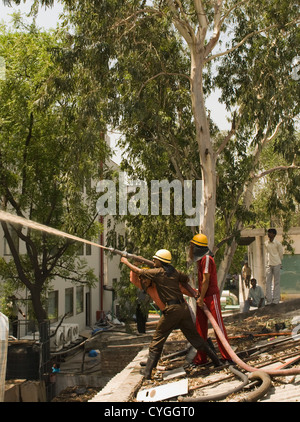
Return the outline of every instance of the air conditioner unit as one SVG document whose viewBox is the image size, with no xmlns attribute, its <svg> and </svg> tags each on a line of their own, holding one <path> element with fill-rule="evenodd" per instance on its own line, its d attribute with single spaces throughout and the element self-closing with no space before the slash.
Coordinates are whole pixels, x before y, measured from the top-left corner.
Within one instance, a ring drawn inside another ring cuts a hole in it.
<svg viewBox="0 0 300 422">
<path fill-rule="evenodd" d="M 50 329 L 50 350 L 59 351 L 64 348 L 64 331 L 62 327 L 61 326 L 58 328 L 55 326 L 51 326 Z M 53 336 L 54 332 L 56 334 Z"/>
<path fill-rule="evenodd" d="M 71 324 L 65 323 L 64 323 L 60 326 L 63 328 L 64 336 L 64 345 L 65 347 L 70 345 L 72 340 L 72 329 Z"/>
<path fill-rule="evenodd" d="M 79 338 L 79 324 L 74 323 L 70 323 L 70 324 L 72 331 L 72 342 L 74 342 L 78 340 Z"/>
</svg>

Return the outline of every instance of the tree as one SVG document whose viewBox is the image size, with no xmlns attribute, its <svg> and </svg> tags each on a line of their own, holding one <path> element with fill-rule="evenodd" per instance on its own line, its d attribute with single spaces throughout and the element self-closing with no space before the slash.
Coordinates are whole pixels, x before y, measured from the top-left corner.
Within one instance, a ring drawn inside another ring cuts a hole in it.
<svg viewBox="0 0 300 422">
<path fill-rule="evenodd" d="M 190 175 L 204 182 L 204 218 L 198 229 L 208 234 L 210 248 L 217 252 L 219 242 L 223 245 L 224 257 L 219 267 L 219 282 L 222 287 L 237 246 L 239 233 L 244 226 L 255 221 L 251 208 L 254 187 L 262 170 L 270 172 L 278 171 L 278 168 L 260 169 L 261 153 L 267 145 L 275 145 L 280 136 L 282 144 L 288 139 L 294 144 L 295 117 L 299 112 L 299 84 L 291 77 L 299 43 L 299 16 L 296 2 L 274 0 L 270 1 L 206 0 L 183 1 L 173 0 L 147 2 L 135 0 L 121 1 L 108 0 L 104 2 L 66 0 L 65 4 L 71 24 L 75 27 L 74 44 L 83 53 L 105 49 L 110 56 L 108 80 L 113 88 L 110 93 L 108 115 L 112 116 L 111 123 L 122 131 L 137 173 L 149 176 L 156 170 L 158 175 L 169 173 L 182 181 Z M 221 100 L 225 103 L 231 116 L 231 130 L 217 135 L 213 121 L 213 113 L 206 109 L 206 97 L 215 86 L 222 90 Z M 287 162 L 285 168 L 295 171 L 299 168 L 298 155 L 295 160 Z M 222 239 L 214 230 L 222 219 Z M 98 69 L 97 61 L 90 55 L 90 65 Z M 218 69 L 217 77 L 212 72 L 213 66 Z M 159 166 L 152 158 L 159 157 Z"/>
<path fill-rule="evenodd" d="M 167 163 L 171 174 L 181 180 L 191 174 L 204 182 L 205 215 L 199 230 L 208 233 L 210 247 L 217 251 L 215 224 L 219 215 L 225 224 L 223 241 L 227 241 L 219 272 L 219 282 L 222 287 L 238 242 L 238 236 L 245 223 L 254 221 L 250 209 L 253 198 L 253 189 L 259 177 L 261 153 L 267 144 L 273 143 L 280 136 L 282 142 L 294 139 L 295 116 L 299 113 L 299 84 L 291 77 L 293 61 L 297 53 L 299 34 L 296 3 L 272 1 L 259 2 L 239 1 L 204 1 L 182 2 L 169 0 L 165 2 L 154 2 L 150 5 L 142 1 L 106 2 L 66 2 L 72 23 L 76 24 L 78 29 L 77 36 L 82 48 L 97 39 L 110 45 L 113 62 L 110 67 L 114 88 L 119 88 L 114 98 L 117 102 L 110 110 L 122 132 L 137 174 L 146 177 L 166 174 Z M 217 136 L 205 105 L 206 96 L 216 84 L 223 90 L 222 98 L 232 115 L 231 128 L 228 132 Z M 213 79 L 210 64 L 224 57 L 217 77 Z M 223 52 L 215 51 L 222 40 L 229 41 Z M 93 31 L 89 31 L 90 24 L 86 14 L 95 15 Z M 288 162 L 285 168 L 298 169 L 297 160 Z M 224 166 L 228 166 L 226 176 L 222 172 Z M 264 11 L 257 17 L 257 9 Z M 155 163 L 155 156 L 159 158 L 159 163 Z M 278 171 L 276 167 L 267 171 Z"/>
<path fill-rule="evenodd" d="M 5 80 L 0 81 L 0 184 L 1 208 L 16 214 L 80 237 L 91 238 L 98 235 L 101 228 L 96 219 L 96 192 L 90 181 L 99 179 L 102 170 L 100 165 L 106 155 L 106 147 L 102 135 L 106 126 L 99 117 L 99 101 L 94 102 L 94 96 L 90 93 L 95 87 L 88 75 L 82 73 L 81 68 L 69 67 L 68 72 L 63 70 L 60 62 L 59 51 L 68 41 L 54 33 L 40 32 L 33 24 L 26 28 L 17 15 L 15 30 L 9 33 L 3 26 L 0 34 L 1 40 L 0 55 L 5 58 L 6 68 Z M 26 287 L 30 293 L 35 317 L 40 322 L 48 318 L 44 295 L 52 280 L 56 277 L 92 285 L 96 280 L 96 276 L 87 266 L 86 262 L 77 255 L 79 245 L 68 240 L 29 229 L 13 226 L 2 220 L 2 226 L 12 258 L 8 262 L 1 258 L 0 273 L 2 278 L 13 283 L 15 289 Z M 17 247 L 20 243 L 25 249 L 25 254 Z M 95 106 L 98 113 L 95 117 Z"/>
</svg>

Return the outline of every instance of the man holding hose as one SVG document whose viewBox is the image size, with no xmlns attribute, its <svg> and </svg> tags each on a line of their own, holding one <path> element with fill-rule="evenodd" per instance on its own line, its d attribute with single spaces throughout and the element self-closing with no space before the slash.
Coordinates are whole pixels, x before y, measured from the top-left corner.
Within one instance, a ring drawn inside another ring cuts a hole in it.
<svg viewBox="0 0 300 422">
<path fill-rule="evenodd" d="M 218 288 L 216 265 L 208 246 L 208 238 L 203 234 L 196 234 L 190 242 L 190 259 L 197 263 L 199 296 L 197 300 L 196 323 L 196 327 L 198 332 L 205 341 L 207 339 L 208 329 L 208 319 L 202 308 L 203 308 L 204 303 L 213 316 L 221 330 L 227 340 L 227 335 L 221 312 L 220 297 L 219 286 Z M 217 335 L 216 336 L 218 346 L 223 359 L 226 361 L 231 361 L 231 358 Z M 199 351 L 194 359 L 194 363 L 198 365 L 206 363 L 207 359 L 206 353 L 202 351 Z"/>
<path fill-rule="evenodd" d="M 148 269 L 141 269 L 130 263 L 126 258 L 122 257 L 121 262 L 126 265 L 134 272 L 141 276 L 148 278 L 155 284 L 158 295 L 165 306 L 161 317 L 159 321 L 151 343 L 149 347 L 149 355 L 144 372 L 145 379 L 151 379 L 152 370 L 156 367 L 161 355 L 165 341 L 174 329 L 180 329 L 191 344 L 196 349 L 203 352 L 210 357 L 216 367 L 222 365 L 217 356 L 198 333 L 193 322 L 189 308 L 183 297 L 180 285 L 189 289 L 188 280 L 188 276 L 176 270 L 171 264 L 171 253 L 167 250 L 161 249 L 153 256 L 154 268 Z"/>
</svg>

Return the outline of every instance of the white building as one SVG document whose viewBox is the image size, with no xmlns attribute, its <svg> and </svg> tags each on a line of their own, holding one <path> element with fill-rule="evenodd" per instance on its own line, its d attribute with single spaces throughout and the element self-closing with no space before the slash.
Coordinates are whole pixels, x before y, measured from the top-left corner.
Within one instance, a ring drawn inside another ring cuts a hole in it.
<svg viewBox="0 0 300 422">
<path fill-rule="evenodd" d="M 85 259 L 89 267 L 92 268 L 98 280 L 95 286 L 91 288 L 84 284 L 76 283 L 60 278 L 55 279 L 48 294 L 48 316 L 52 324 L 59 322 L 64 315 L 64 322 L 69 324 L 74 323 L 79 325 L 79 331 L 83 330 L 87 327 L 93 327 L 95 323 L 101 319 L 109 312 L 114 316 L 116 312 L 115 296 L 112 287 L 114 283 L 120 280 L 120 256 L 108 253 L 99 247 L 84 243 L 83 242 L 79 254 Z M 113 217 L 108 216 L 98 218 L 105 228 L 97 242 L 100 245 L 106 246 L 106 237 Z M 1 224 L 0 227 L 0 255 L 9 261 L 11 254 L 5 239 Z M 118 240 L 125 235 L 124 225 L 119 224 L 116 228 L 116 245 L 113 246 L 118 249 Z M 16 298 L 28 299 L 29 292 L 26 288 L 15 293 Z M 25 245 L 20 242 L 19 247 L 20 254 L 26 254 Z M 27 315 L 28 310 L 21 306 L 21 310 Z M 19 313 L 18 316 L 20 322 L 25 318 Z M 110 162 L 110 166 L 117 168 L 116 163 Z M 21 334 L 24 335 L 24 329 Z"/>
<path fill-rule="evenodd" d="M 56 279 L 52 285 L 53 290 L 48 295 L 48 308 L 49 316 L 55 316 L 52 320 L 59 319 L 66 314 L 68 315 L 64 320 L 65 323 L 78 323 L 80 330 L 91 327 L 100 319 L 109 312 L 114 315 L 116 311 L 116 305 L 112 288 L 113 284 L 120 280 L 120 256 L 107 253 L 102 249 L 92 245 L 86 244 L 82 244 L 82 253 L 87 262 L 89 267 L 93 269 L 98 279 L 98 283 L 95 287 L 91 288 L 83 284 L 74 285 L 72 282 L 61 279 Z M 103 218 L 104 230 L 99 239 L 99 244 L 106 245 L 105 241 L 108 228 L 107 224 L 109 217 Z M 123 236 L 122 229 L 119 228 L 118 234 Z"/>
</svg>

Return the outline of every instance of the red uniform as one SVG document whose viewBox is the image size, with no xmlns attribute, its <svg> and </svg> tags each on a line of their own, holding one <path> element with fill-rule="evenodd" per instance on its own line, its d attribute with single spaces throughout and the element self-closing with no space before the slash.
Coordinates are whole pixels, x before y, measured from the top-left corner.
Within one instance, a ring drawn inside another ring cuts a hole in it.
<svg viewBox="0 0 300 422">
<path fill-rule="evenodd" d="M 203 274 L 210 274 L 209 285 L 204 300 L 204 302 L 218 324 L 227 340 L 227 335 L 221 312 L 220 295 L 217 280 L 217 274 L 215 261 L 212 256 L 206 255 L 197 262 L 198 266 L 198 283 L 199 293 L 201 291 L 203 280 Z M 204 340 L 207 340 L 208 326 L 208 320 L 206 315 L 202 309 L 197 306 L 196 317 L 196 327 L 198 332 Z M 231 358 L 225 349 L 215 332 L 219 349 L 223 359 L 227 360 L 231 360 Z M 207 362 L 207 357 L 205 353 L 198 351 L 194 361 L 195 364 L 203 364 Z"/>
</svg>

